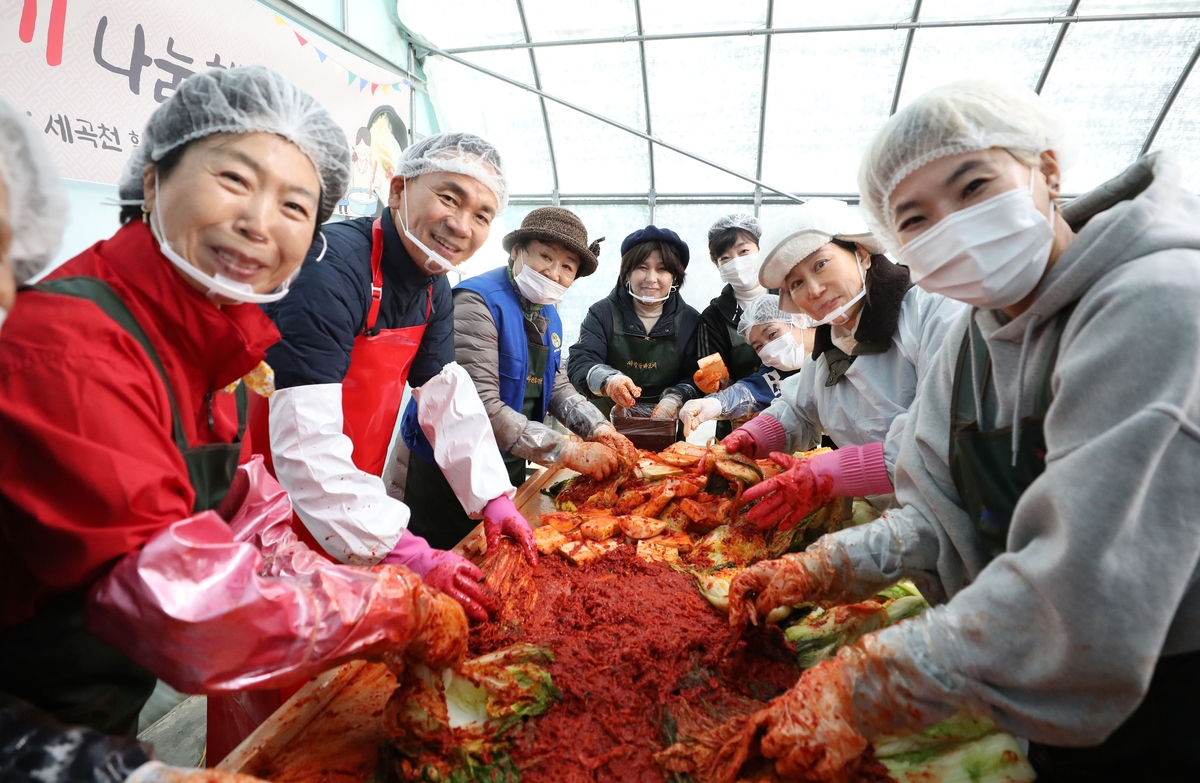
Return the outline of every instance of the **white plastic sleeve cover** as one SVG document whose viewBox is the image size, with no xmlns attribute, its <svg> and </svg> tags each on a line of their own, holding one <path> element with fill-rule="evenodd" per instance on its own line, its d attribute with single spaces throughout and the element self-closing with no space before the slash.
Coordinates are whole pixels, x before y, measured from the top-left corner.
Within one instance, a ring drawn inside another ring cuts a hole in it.
<svg viewBox="0 0 1200 783">
<path fill-rule="evenodd" d="M 315 384 L 278 390 L 270 399 L 269 418 L 270 442 L 277 479 L 289 494 L 296 513 L 322 548 L 337 561 L 355 565 L 375 565 L 392 551 L 408 524 L 410 511 L 405 504 L 388 496 L 382 479 L 358 469 L 352 461 L 353 443 L 343 432 L 342 384 Z"/>
<path fill-rule="evenodd" d="M 472 519 L 480 519 L 486 504 L 500 495 L 515 496 L 485 408 L 468 373 L 456 361 L 446 365 L 439 374 L 412 392 L 418 406 L 418 423 L 433 448 L 435 460 L 465 510 Z"/>
</svg>

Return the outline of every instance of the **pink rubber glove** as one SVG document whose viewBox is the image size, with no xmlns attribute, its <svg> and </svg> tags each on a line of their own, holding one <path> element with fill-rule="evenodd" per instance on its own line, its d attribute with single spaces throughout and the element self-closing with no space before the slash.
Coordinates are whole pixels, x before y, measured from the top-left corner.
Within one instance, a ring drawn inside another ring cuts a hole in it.
<svg viewBox="0 0 1200 783">
<path fill-rule="evenodd" d="M 421 576 L 426 584 L 436 588 L 456 600 L 471 619 L 486 623 L 491 605 L 480 584 L 483 575 L 478 567 L 464 558 L 449 551 L 435 550 L 421 537 L 405 531 L 393 551 L 384 558 L 383 563 L 404 565 Z"/>
<path fill-rule="evenodd" d="M 771 415 L 759 415 L 734 431 L 720 443 L 729 451 L 741 453 L 754 459 L 764 458 L 772 452 L 782 451 L 786 446 L 786 433 L 781 423 Z"/>
<path fill-rule="evenodd" d="M 499 544 L 501 536 L 506 535 L 514 539 L 520 546 L 525 558 L 530 565 L 536 567 L 539 559 L 532 531 L 526 519 L 520 514 L 512 500 L 506 495 L 501 495 L 488 502 L 483 511 L 483 523 L 488 549 L 491 550 Z"/>
<path fill-rule="evenodd" d="M 780 453 L 772 453 L 771 458 L 778 464 L 787 468 L 786 472 L 752 487 L 743 494 L 745 501 L 764 499 L 750 511 L 747 517 L 764 529 L 778 524 L 781 531 L 790 528 L 814 510 L 836 497 L 855 497 L 893 493 L 894 489 L 887 473 L 882 441 L 860 446 L 849 446 L 801 460 Z"/>
</svg>

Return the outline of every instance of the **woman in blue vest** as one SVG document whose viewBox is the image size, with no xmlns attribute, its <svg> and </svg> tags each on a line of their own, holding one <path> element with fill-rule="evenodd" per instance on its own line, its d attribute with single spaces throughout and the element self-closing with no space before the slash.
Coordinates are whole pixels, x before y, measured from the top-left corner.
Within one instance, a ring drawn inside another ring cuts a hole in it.
<svg viewBox="0 0 1200 783">
<path fill-rule="evenodd" d="M 573 282 L 596 271 L 600 240 L 588 244 L 586 228 L 575 214 L 564 208 L 548 207 L 531 211 L 519 229 L 505 236 L 503 246 L 510 254 L 508 265 L 463 281 L 454 289 L 456 361 L 469 372 L 490 419 L 496 442 L 501 450 L 514 487 L 525 482 L 526 461 L 571 469 L 600 479 L 617 468 L 619 452 L 635 460 L 634 447 L 609 424 L 603 414 L 571 386 L 561 359 L 562 325 L 556 306 Z M 423 454 L 423 443 L 410 444 L 405 500 L 414 513 L 409 528 L 439 548 L 451 548 L 473 529 L 476 523 L 463 510 L 436 464 Z M 543 423 L 548 412 L 580 438 L 566 437 Z"/>
</svg>

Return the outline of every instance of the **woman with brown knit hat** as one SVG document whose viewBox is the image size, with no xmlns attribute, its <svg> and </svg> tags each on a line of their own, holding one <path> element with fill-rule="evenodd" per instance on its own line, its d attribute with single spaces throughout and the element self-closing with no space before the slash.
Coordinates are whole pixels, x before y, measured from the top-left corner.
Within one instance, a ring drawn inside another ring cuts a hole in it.
<svg viewBox="0 0 1200 783">
<path fill-rule="evenodd" d="M 562 324 L 556 308 L 573 281 L 596 272 L 600 240 L 588 243 L 587 230 L 577 215 L 564 208 L 548 207 L 529 212 L 519 228 L 506 236 L 502 245 L 510 255 L 508 265 L 465 280 L 454 288 L 456 361 L 468 371 L 489 415 L 493 432 L 515 487 L 524 483 L 526 461 L 572 469 L 601 480 L 617 469 L 619 452 L 632 459 L 637 455 L 631 443 L 616 432 L 603 414 L 571 385 L 561 358 Z M 408 460 L 405 500 L 414 513 L 409 528 L 439 548 L 451 548 L 474 528 L 434 461 L 413 448 Z M 579 437 L 567 437 L 542 423 L 548 412 Z"/>
</svg>

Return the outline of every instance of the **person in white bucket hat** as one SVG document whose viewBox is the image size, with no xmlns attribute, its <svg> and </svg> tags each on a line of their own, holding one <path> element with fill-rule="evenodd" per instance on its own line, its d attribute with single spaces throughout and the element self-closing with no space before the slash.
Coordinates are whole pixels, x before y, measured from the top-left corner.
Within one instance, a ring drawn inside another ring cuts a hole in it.
<svg viewBox="0 0 1200 783">
<path fill-rule="evenodd" d="M 807 316 L 816 327 L 812 360 L 783 383 L 781 397 L 764 412 L 723 439 L 726 448 L 757 458 L 815 448 L 826 434 L 839 448 L 806 461 L 803 470 L 810 471 L 829 498 L 840 496 L 876 496 L 877 506 L 891 505 L 892 479 L 905 414 L 915 397 L 920 382 L 949 325 L 965 309 L 962 304 L 913 286 L 908 269 L 885 258 L 882 245 L 855 210 L 839 199 L 811 199 L 768 228 L 763 248 L 769 248 L 758 277 L 762 287 L 779 290 L 780 310 Z M 812 510 L 783 502 L 778 484 L 794 479 L 790 471 L 749 491 L 750 500 L 771 495 L 751 511 L 749 517 L 760 526 L 789 528 Z M 780 456 L 780 463 L 792 469 L 791 458 Z"/>
</svg>

